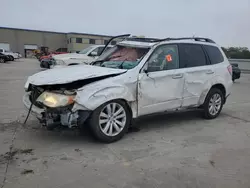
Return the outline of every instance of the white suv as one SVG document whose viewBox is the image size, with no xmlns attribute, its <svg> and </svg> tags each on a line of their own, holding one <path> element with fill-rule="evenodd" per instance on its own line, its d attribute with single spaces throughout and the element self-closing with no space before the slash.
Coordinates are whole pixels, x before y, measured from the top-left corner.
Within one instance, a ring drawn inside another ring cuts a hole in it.
<svg viewBox="0 0 250 188">
<path fill-rule="evenodd" d="M 93 61 L 98 58 L 100 54 L 103 50 L 105 46 L 106 45 L 94 45 L 90 46 L 77 53 L 71 53 L 55 55 L 52 58 L 52 64 L 51 68 L 61 67 L 71 65 L 82 64 L 82 63 L 86 64 L 90 64 Z M 108 49 L 112 47 L 113 46 L 107 46 Z"/>
<path fill-rule="evenodd" d="M 215 44 L 212 40 L 204 38 L 185 38 L 151 39 L 131 38 L 129 37 L 101 55 L 98 60 L 91 65 L 80 65 L 72 66 L 60 69 L 54 69 L 41 72 L 29 77 L 25 86 L 26 93 L 24 97 L 24 103 L 27 108 L 37 116 L 44 125 L 51 129 L 57 126 L 80 127 L 85 123 L 89 126 L 98 140 L 105 142 L 112 142 L 120 139 L 125 134 L 133 119 L 137 118 L 144 115 L 190 108 L 198 108 L 203 109 L 203 114 L 205 118 L 210 119 L 216 118 L 220 113 L 225 102 L 230 93 L 230 89 L 232 85 L 232 68 L 220 47 Z"/>
</svg>

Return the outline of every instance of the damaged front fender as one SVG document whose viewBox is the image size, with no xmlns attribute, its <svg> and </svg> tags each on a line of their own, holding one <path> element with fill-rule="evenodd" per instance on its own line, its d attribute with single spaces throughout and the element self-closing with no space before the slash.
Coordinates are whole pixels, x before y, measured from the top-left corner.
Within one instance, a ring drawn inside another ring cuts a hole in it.
<svg viewBox="0 0 250 188">
<path fill-rule="evenodd" d="M 126 86 L 109 84 L 113 86 L 99 87 L 101 88 L 95 87 L 90 90 L 91 89 L 86 89 L 80 90 L 78 91 L 75 99 L 76 103 L 73 108 L 75 110 L 84 110 L 88 109 L 93 111 L 101 105 L 109 101 L 117 99 L 121 99 L 126 101 L 131 108 L 133 114 L 133 118 L 137 113 L 136 105 L 132 104 L 137 102 L 136 101 L 136 93 L 132 93 L 131 91 L 135 91 L 135 89 L 130 89 Z"/>
</svg>

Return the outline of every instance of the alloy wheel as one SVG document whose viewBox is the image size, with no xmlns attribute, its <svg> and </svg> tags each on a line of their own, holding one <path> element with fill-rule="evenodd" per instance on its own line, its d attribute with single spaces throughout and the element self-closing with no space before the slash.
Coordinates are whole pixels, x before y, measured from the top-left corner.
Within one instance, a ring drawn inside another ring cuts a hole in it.
<svg viewBox="0 0 250 188">
<path fill-rule="evenodd" d="M 210 99 L 208 107 L 209 109 L 209 113 L 213 116 L 214 116 L 218 113 L 219 113 L 222 103 L 222 99 L 220 95 L 217 93 L 215 93 Z"/>
<path fill-rule="evenodd" d="M 122 132 L 126 124 L 126 120 L 127 120 L 126 116 L 126 112 L 123 106 L 115 102 L 114 102 L 107 104 L 101 111 L 99 117 L 99 125 L 101 130 L 105 135 L 110 136 L 115 136 Z"/>
</svg>

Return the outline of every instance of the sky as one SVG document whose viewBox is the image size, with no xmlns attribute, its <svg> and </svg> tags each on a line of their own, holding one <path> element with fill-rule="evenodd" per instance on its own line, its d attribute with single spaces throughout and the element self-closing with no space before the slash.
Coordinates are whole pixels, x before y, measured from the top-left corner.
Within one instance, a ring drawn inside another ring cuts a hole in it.
<svg viewBox="0 0 250 188">
<path fill-rule="evenodd" d="M 74 32 L 113 35 L 124 34 L 143 35 L 149 37 L 163 38 L 172 37 L 187 37 L 192 36 L 207 37 L 212 39 L 222 46 L 238 46 L 250 48 L 250 0 L 154 0 L 63 0 L 1 0 L 0 23 L 0 27 L 8 27 L 65 32 Z"/>
</svg>

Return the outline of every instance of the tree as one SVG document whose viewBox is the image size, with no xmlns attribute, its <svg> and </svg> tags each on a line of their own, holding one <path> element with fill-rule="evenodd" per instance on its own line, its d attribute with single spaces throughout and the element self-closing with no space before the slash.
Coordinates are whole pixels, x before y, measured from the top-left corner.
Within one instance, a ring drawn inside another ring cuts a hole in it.
<svg viewBox="0 0 250 188">
<path fill-rule="evenodd" d="M 228 48 L 222 47 L 222 49 L 227 57 L 229 58 L 236 59 L 250 59 L 250 52 L 248 48 L 246 47 L 230 47 Z"/>
</svg>

